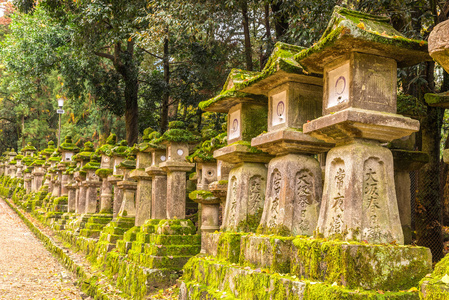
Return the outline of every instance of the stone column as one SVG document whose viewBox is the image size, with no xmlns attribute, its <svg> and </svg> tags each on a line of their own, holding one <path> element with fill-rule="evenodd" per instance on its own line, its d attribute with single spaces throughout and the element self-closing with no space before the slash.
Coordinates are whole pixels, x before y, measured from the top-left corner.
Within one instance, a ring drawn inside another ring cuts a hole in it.
<svg viewBox="0 0 449 300">
<path fill-rule="evenodd" d="M 77 182 L 78 188 L 77 187 L 76 204 L 76 211 L 75 209 L 76 214 L 84 214 L 86 210 L 86 188 L 83 183 L 84 182 L 86 177 L 86 173 L 83 171 L 77 171 L 74 173 L 74 177 Z"/>
<path fill-rule="evenodd" d="M 176 218 L 181 219 L 185 219 L 186 199 L 186 172 L 190 171 L 195 165 L 184 161 L 188 154 L 188 144 L 182 143 L 170 142 L 167 146 L 167 161 L 160 163 L 160 166 L 163 171 L 167 172 L 167 218 L 170 219 Z"/>
<path fill-rule="evenodd" d="M 404 236 L 404 244 L 411 244 L 412 240 L 411 219 L 412 212 L 411 211 L 411 190 L 410 172 L 418 170 L 428 162 L 429 158 L 427 153 L 419 151 L 412 151 L 401 149 L 391 149 L 394 161 L 394 179 L 400 219 Z"/>
<path fill-rule="evenodd" d="M 101 183 L 98 176 L 95 173 L 96 169 L 89 169 L 88 171 L 87 169 L 86 181 L 82 182 L 86 190 L 86 206 L 85 213 L 88 214 L 94 214 L 98 212 L 97 207 L 97 200 L 98 188 L 100 187 Z"/>
<path fill-rule="evenodd" d="M 152 190 L 151 188 L 152 196 L 151 194 L 152 204 L 151 219 L 163 219 L 167 218 L 167 177 L 166 172 L 162 170 L 159 166 L 162 162 L 166 161 L 166 149 L 158 149 L 154 148 L 151 153 L 152 155 L 152 162 L 151 166 L 145 169 L 146 173 L 152 178 Z"/>
<path fill-rule="evenodd" d="M 123 171 L 117 167 L 124 159 L 124 157 L 119 155 L 115 155 L 112 157 L 113 161 L 113 174 L 107 177 L 108 181 L 113 187 L 113 202 L 112 206 L 113 214 L 113 218 L 116 219 L 120 210 L 121 204 L 122 206 L 123 196 L 123 190 L 118 186 L 118 182 L 122 181 L 123 179 Z"/>
<path fill-rule="evenodd" d="M 140 226 L 144 224 L 146 220 L 151 219 L 152 205 L 152 178 L 145 172 L 145 168 L 150 167 L 152 159 L 151 154 L 147 148 L 143 151 L 137 151 L 136 167 L 137 168 L 130 173 L 130 178 L 137 181 L 136 200 L 136 211 L 135 226 Z"/>
<path fill-rule="evenodd" d="M 121 191 L 122 189 L 123 197 L 122 203 L 118 214 L 118 216 L 123 217 L 135 217 L 136 215 L 135 196 L 137 187 L 137 183 L 133 181 L 125 180 L 118 182 L 117 186 Z"/>
<path fill-rule="evenodd" d="M 113 186 L 111 185 L 106 176 L 106 178 L 103 178 L 100 193 L 100 213 L 112 213 L 113 197 L 113 192 L 112 190 Z"/>
<path fill-rule="evenodd" d="M 75 212 L 76 210 L 76 194 L 77 186 L 76 181 L 73 180 L 72 175 L 68 175 L 68 182 L 65 187 L 66 187 L 68 199 L 68 212 L 71 213 Z"/>
</svg>

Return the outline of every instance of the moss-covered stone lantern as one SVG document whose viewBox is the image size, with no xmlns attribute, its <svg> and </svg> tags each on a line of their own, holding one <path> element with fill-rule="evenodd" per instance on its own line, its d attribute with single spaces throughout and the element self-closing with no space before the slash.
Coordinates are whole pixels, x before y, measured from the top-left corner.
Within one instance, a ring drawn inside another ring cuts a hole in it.
<svg viewBox="0 0 449 300">
<path fill-rule="evenodd" d="M 31 171 L 32 176 L 31 191 L 36 192 L 40 189 L 43 183 L 45 174 L 44 163 L 45 165 L 45 158 L 41 153 L 40 155 L 36 157 L 30 165 L 31 168 L 32 166 L 32 173 Z"/>
<path fill-rule="evenodd" d="M 29 142 L 26 147 L 22 148 L 22 153 L 26 156 L 34 157 L 36 155 L 37 149 L 33 146 L 31 142 Z"/>
<path fill-rule="evenodd" d="M 123 179 L 117 183 L 117 189 L 122 190 L 123 198 L 118 214 L 118 217 L 122 217 L 135 218 L 136 214 L 136 210 L 135 195 L 137 187 L 137 182 L 131 178 L 130 174 L 136 167 L 136 159 L 132 154 L 129 148 L 127 158 L 115 167 L 121 170 L 123 175 Z"/>
<path fill-rule="evenodd" d="M 16 172 L 15 177 L 21 179 L 23 179 L 23 175 L 22 171 L 24 166 L 22 160 L 25 157 L 22 154 L 22 152 L 19 152 L 15 159 L 17 163 L 16 166 Z"/>
<path fill-rule="evenodd" d="M 84 214 L 94 214 L 98 212 L 99 205 L 97 205 L 97 199 L 98 189 L 101 185 L 100 176 L 96 175 L 96 171 L 100 168 L 101 162 L 100 164 L 101 158 L 94 153 L 90 156 L 90 161 L 81 168 L 82 171 L 86 172 L 86 176 L 85 180 L 82 184 L 86 190 L 86 201 Z"/>
<path fill-rule="evenodd" d="M 76 209 L 76 192 L 78 185 L 76 181 L 73 176 L 74 176 L 74 172 L 76 168 L 77 162 L 75 161 L 71 161 L 64 172 L 64 175 L 67 176 L 67 182 L 65 185 L 66 191 L 67 189 L 68 205 L 68 212 L 70 213 L 74 213 Z"/>
<path fill-rule="evenodd" d="M 217 182 L 217 162 L 213 155 L 214 151 L 226 145 L 226 133 L 223 133 L 209 140 L 204 141 L 198 149 L 191 155 L 186 158 L 191 162 L 196 163 L 197 189 L 189 194 L 190 199 L 200 204 L 201 206 L 201 232 L 214 232 L 220 229 L 219 224 L 220 215 L 219 214 L 219 206 L 222 201 L 222 199 L 214 195 L 209 189 L 209 185 L 213 182 Z"/>
<path fill-rule="evenodd" d="M 259 224 L 262 214 L 265 196 L 267 169 L 265 165 L 273 157 L 251 146 L 251 139 L 267 129 L 267 97 L 263 95 L 258 95 L 242 92 L 237 86 L 260 73 L 254 72 L 249 72 L 233 69 L 230 74 L 221 93 L 214 98 L 200 103 L 200 108 L 207 111 L 228 113 L 227 132 L 228 145 L 214 152 L 214 158 L 236 165 L 230 172 L 229 179 L 226 204 L 222 228 L 226 231 L 239 231 L 254 232 Z"/>
<path fill-rule="evenodd" d="M 13 177 L 13 173 L 15 176 L 15 167 L 16 163 L 15 158 L 17 155 L 17 153 L 13 150 L 15 149 L 10 149 L 8 153 L 8 162 L 6 166 L 6 175 L 11 177 L 12 179 Z"/>
<path fill-rule="evenodd" d="M 328 151 L 334 145 L 314 138 L 302 132 L 302 125 L 308 121 L 321 116 L 322 100 L 322 75 L 307 72 L 293 57 L 304 49 L 300 47 L 281 43 L 277 43 L 266 65 L 261 73 L 237 85 L 244 92 L 268 96 L 268 131 L 252 139 L 251 145 L 276 157 L 269 162 L 265 204 L 263 213 L 258 232 L 268 234 L 272 233 L 286 235 L 313 235 L 318 219 L 322 190 L 321 168 L 319 163 L 312 155 Z"/>
<path fill-rule="evenodd" d="M 74 155 L 71 159 L 77 161 L 77 167 L 74 172 L 74 179 L 78 182 L 78 186 L 76 200 L 76 214 L 84 214 L 86 210 L 86 188 L 83 183 L 86 179 L 87 173 L 86 171 L 82 169 L 90 160 L 94 152 L 94 148 L 92 142 L 86 142 L 83 149 L 79 153 Z"/>
<path fill-rule="evenodd" d="M 314 46 L 299 53 L 294 58 L 309 72 L 324 73 L 323 116 L 303 125 L 304 132 L 324 141 L 338 144 L 327 154 L 324 191 L 317 232 L 328 238 L 365 241 L 372 243 L 389 243 L 394 241 L 400 244 L 404 243 L 394 185 L 393 157 L 390 150 L 381 146 L 380 142 L 387 142 L 407 136 L 419 129 L 419 121 L 396 114 L 397 67 L 409 66 L 429 59 L 426 42 L 408 39 L 404 37 L 389 24 L 389 19 L 351 11 L 337 6 L 329 24 L 322 37 Z"/>
<path fill-rule="evenodd" d="M 185 124 L 180 121 L 174 121 L 169 123 L 169 130 L 164 133 L 156 142 L 166 145 L 166 161 L 159 164 L 159 167 L 167 173 L 167 218 L 170 219 L 176 218 L 181 219 L 185 219 L 186 207 L 186 172 L 190 171 L 194 166 L 194 164 L 187 162 L 186 158 L 189 154 L 189 144 L 198 143 L 199 137 L 193 134 L 185 128 Z"/>
<path fill-rule="evenodd" d="M 148 142 L 146 146 L 145 151 L 149 151 L 151 154 L 151 164 L 149 167 L 145 168 L 145 172 L 150 176 L 152 181 L 151 196 L 152 203 L 151 204 L 151 219 L 167 219 L 167 173 L 159 167 L 160 163 L 166 162 L 166 146 L 162 144 L 156 144 L 155 142 L 161 135 L 157 132 L 153 132 L 148 135 Z"/>
<path fill-rule="evenodd" d="M 113 160 L 111 157 L 111 151 L 117 143 L 117 138 L 115 134 L 111 133 L 107 139 L 106 138 L 106 143 L 97 149 L 97 153 L 101 156 L 101 162 L 100 169 L 96 170 L 96 174 L 102 179 L 102 183 L 100 195 L 100 214 L 112 214 L 113 195 L 112 184 L 108 181 L 108 177 L 113 173 Z"/>
<path fill-rule="evenodd" d="M 48 147 L 41 151 L 41 153 L 45 158 L 46 161 L 53 153 L 56 149 L 53 141 L 49 141 L 47 146 Z"/>
<path fill-rule="evenodd" d="M 112 170 L 113 170 L 112 174 L 107 177 L 108 181 L 113 187 L 113 202 L 112 207 L 114 220 L 116 218 L 120 209 L 122 203 L 123 197 L 123 190 L 116 187 L 119 181 L 123 180 L 123 174 L 122 169 L 116 168 L 126 157 L 128 153 L 128 148 L 126 140 L 122 140 L 114 147 L 111 150 Z"/>
<path fill-rule="evenodd" d="M 130 152 L 136 156 L 136 169 L 130 172 L 130 178 L 137 181 L 136 200 L 135 198 L 136 206 L 135 226 L 140 226 L 144 224 L 146 220 L 151 219 L 152 203 L 152 177 L 144 171 L 145 169 L 151 166 L 152 160 L 151 148 L 149 143 L 150 141 L 150 134 L 155 131 L 151 128 L 148 128 L 144 130 L 142 143 L 131 148 Z"/>
</svg>

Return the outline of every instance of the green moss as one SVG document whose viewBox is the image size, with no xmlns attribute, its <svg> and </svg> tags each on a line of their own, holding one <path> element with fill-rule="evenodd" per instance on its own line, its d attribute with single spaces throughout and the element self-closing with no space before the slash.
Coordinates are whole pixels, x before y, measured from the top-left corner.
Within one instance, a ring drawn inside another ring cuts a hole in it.
<svg viewBox="0 0 449 300">
<path fill-rule="evenodd" d="M 415 97 L 411 95 L 398 94 L 397 97 L 397 113 L 403 115 L 414 117 L 418 118 L 426 116 L 427 112 L 427 107 L 419 100 Z M 428 95 L 430 94 L 425 94 Z"/>
<path fill-rule="evenodd" d="M 96 162 L 91 162 L 93 161 L 89 162 L 81 168 L 81 169 L 85 171 L 88 170 L 96 170 L 100 168 L 100 163 Z"/>
<path fill-rule="evenodd" d="M 200 137 L 185 129 L 181 129 L 175 128 L 174 129 L 170 129 L 164 133 L 161 137 L 153 141 L 157 144 L 164 142 L 179 142 L 194 143 L 199 141 Z"/>
<path fill-rule="evenodd" d="M 105 178 L 109 176 L 110 175 L 112 175 L 113 171 L 112 169 L 100 169 L 96 170 L 95 174 L 101 178 Z"/>
<path fill-rule="evenodd" d="M 63 142 L 59 147 L 58 151 L 61 152 L 63 151 L 61 150 L 67 151 L 71 151 L 75 152 L 79 151 L 79 148 L 73 143 L 72 138 L 71 136 L 66 136 Z"/>
<path fill-rule="evenodd" d="M 213 157 L 213 152 L 218 149 L 223 147 L 227 145 L 226 137 L 226 133 L 222 133 L 209 140 L 204 141 L 201 145 L 194 153 L 187 157 L 187 160 L 191 162 L 211 162 L 216 161 Z"/>
<path fill-rule="evenodd" d="M 248 151 L 251 153 L 264 153 L 263 151 L 258 149 L 259 148 L 253 147 L 251 146 L 251 142 L 247 141 L 246 141 L 240 140 L 242 141 L 238 141 L 231 144 L 228 146 L 237 145 L 241 145 L 247 147 Z"/>
<path fill-rule="evenodd" d="M 424 96 L 425 101 L 429 106 L 444 107 L 449 107 L 449 92 L 445 92 L 441 93 L 426 93 Z"/>
<path fill-rule="evenodd" d="M 228 185 L 228 180 L 222 180 L 218 181 L 218 184 L 221 185 Z"/>
<path fill-rule="evenodd" d="M 32 146 L 31 142 L 29 142 L 26 147 L 22 148 L 23 153 L 24 152 L 29 151 L 34 152 L 38 150 L 33 146 Z"/>
<path fill-rule="evenodd" d="M 310 64 L 313 55 L 316 64 L 315 69 L 319 69 L 322 73 L 322 57 L 333 55 L 337 53 L 345 54 L 349 46 L 356 50 L 360 47 L 365 48 L 381 49 L 396 59 L 401 67 L 415 64 L 420 61 L 429 59 L 427 52 L 427 41 L 409 39 L 403 36 L 389 24 L 389 19 L 353 11 L 337 6 L 336 6 L 327 28 L 318 42 L 311 47 L 295 55 L 295 60 L 301 63 L 307 58 Z"/>
<path fill-rule="evenodd" d="M 364 287 L 362 288 L 389 290 L 399 290 L 408 289 L 418 284 L 419 280 L 427 274 L 431 267 L 429 250 L 422 247 L 384 245 L 376 245 L 354 242 L 341 242 L 299 237 L 292 241 L 297 252 L 293 257 L 290 273 L 312 280 L 318 280 L 330 283 L 343 284 L 349 288 Z"/>
<path fill-rule="evenodd" d="M 209 191 L 200 190 L 197 190 L 190 192 L 188 196 L 191 200 L 197 200 L 195 199 L 200 198 L 205 199 L 214 197 L 212 193 Z"/>
</svg>

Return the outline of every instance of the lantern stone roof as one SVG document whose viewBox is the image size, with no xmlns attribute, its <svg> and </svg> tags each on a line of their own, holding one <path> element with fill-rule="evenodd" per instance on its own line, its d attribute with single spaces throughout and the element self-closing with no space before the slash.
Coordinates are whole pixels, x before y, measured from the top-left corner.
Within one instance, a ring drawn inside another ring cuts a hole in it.
<svg viewBox="0 0 449 300">
<path fill-rule="evenodd" d="M 428 53 L 428 45 L 426 41 L 422 40 L 409 39 L 393 28 L 388 17 L 377 16 L 359 12 L 336 6 L 334 10 L 330 21 L 327 28 L 318 42 L 311 47 L 302 51 L 295 55 L 295 60 L 305 67 L 306 71 L 310 72 L 323 73 L 324 66 L 328 63 L 352 51 L 373 54 L 394 59 L 398 62 L 398 67 L 404 67 L 411 66 L 423 61 L 430 61 L 431 58 Z"/>
</svg>

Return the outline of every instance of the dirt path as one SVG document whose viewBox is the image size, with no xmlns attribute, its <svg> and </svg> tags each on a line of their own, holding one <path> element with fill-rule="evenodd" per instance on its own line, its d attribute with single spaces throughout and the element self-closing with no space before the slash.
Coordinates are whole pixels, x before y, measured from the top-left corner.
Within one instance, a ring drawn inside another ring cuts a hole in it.
<svg viewBox="0 0 449 300">
<path fill-rule="evenodd" d="M 1 198 L 0 200 L 0 299 L 6 299 L 10 300 L 15 299 L 25 300 L 32 299 L 81 299 L 80 290 L 72 283 L 73 277 L 51 254 L 33 234 L 17 215 L 10 208 Z"/>
</svg>

